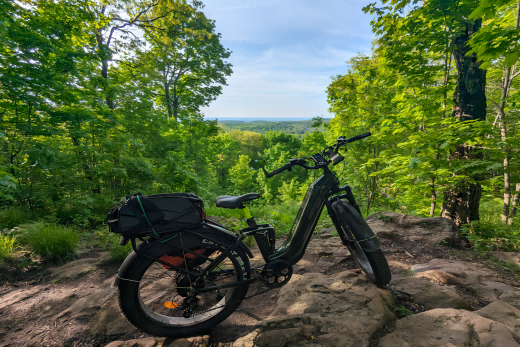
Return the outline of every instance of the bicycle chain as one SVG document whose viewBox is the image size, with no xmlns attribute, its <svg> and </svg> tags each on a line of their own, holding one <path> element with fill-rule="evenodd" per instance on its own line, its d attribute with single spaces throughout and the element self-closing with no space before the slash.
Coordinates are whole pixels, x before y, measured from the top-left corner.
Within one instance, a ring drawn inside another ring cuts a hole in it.
<svg viewBox="0 0 520 347">
<path fill-rule="evenodd" d="M 258 293 L 256 293 L 241 300 L 239 300 L 227 303 L 227 304 L 216 307 L 213 307 L 206 310 L 200 311 L 198 311 L 192 315 L 199 314 L 203 314 L 210 311 L 222 308 L 234 303 L 241 302 L 261 294 L 265 293 L 274 289 L 276 288 L 269 288 L 265 290 Z M 260 278 L 259 280 L 263 282 L 264 282 L 264 279 Z"/>
</svg>

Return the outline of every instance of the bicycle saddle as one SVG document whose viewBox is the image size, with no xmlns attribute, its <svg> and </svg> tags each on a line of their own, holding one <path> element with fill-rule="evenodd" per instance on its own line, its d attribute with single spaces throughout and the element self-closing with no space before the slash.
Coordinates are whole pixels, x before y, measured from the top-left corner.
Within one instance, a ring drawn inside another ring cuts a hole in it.
<svg viewBox="0 0 520 347">
<path fill-rule="evenodd" d="M 249 193 L 244 195 L 236 196 L 231 196 L 227 195 L 216 197 L 215 200 L 216 207 L 235 209 L 236 208 L 243 208 L 243 204 L 244 202 L 256 199 L 260 197 L 260 194 L 256 193 Z"/>
</svg>

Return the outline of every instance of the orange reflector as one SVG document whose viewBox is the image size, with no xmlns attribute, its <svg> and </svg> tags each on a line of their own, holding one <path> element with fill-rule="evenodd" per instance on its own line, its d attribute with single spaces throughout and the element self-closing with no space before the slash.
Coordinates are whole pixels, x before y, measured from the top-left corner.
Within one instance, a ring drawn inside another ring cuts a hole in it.
<svg viewBox="0 0 520 347">
<path fill-rule="evenodd" d="M 177 307 L 177 304 L 175 302 L 171 302 L 171 301 L 169 302 L 165 302 L 164 305 L 166 307 L 172 309 Z"/>
</svg>

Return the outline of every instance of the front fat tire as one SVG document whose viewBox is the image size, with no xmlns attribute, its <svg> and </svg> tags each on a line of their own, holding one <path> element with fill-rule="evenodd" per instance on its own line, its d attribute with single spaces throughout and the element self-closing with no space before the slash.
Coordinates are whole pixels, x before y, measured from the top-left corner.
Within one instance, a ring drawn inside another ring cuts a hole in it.
<svg viewBox="0 0 520 347">
<path fill-rule="evenodd" d="M 391 280 L 391 272 L 388 265 L 386 258 L 381 250 L 379 250 L 372 252 L 366 252 L 361 249 L 370 265 L 374 275 L 368 274 L 366 270 L 362 268 L 365 273 L 375 284 L 380 285 L 384 285 L 388 284 Z M 361 263 L 360 259 L 354 256 L 359 265 Z M 353 253 L 352 247 L 347 246 L 352 255 Z"/>
<path fill-rule="evenodd" d="M 374 233 L 359 213 L 349 204 L 345 201 L 337 201 L 342 204 L 334 206 L 337 218 L 338 225 L 336 225 L 337 230 L 340 235 L 343 242 L 347 247 L 352 255 L 364 271 L 368 278 L 378 285 L 387 285 L 391 280 L 391 272 L 386 259 L 381 249 L 369 252 L 362 249 L 358 242 L 352 242 L 346 241 L 354 238 L 359 240 L 368 238 L 374 235 Z"/>
<path fill-rule="evenodd" d="M 119 291 L 118 299 L 121 310 L 127 319 L 136 327 L 146 333 L 157 336 L 168 337 L 177 337 L 194 336 L 199 335 L 208 331 L 232 314 L 239 306 L 247 294 L 248 286 L 231 289 L 232 293 L 228 299 L 229 303 L 219 312 L 211 318 L 192 325 L 175 325 L 161 322 L 155 319 L 152 314 L 147 313 L 140 299 L 139 282 L 148 269 L 156 262 L 146 257 L 140 256 L 135 259 L 126 272 L 125 277 L 126 280 L 121 280 L 118 287 Z M 239 249 L 235 249 L 235 255 L 230 255 L 227 259 L 231 259 L 239 280 L 243 279 L 249 271 L 248 267 L 244 273 L 237 259 L 240 258 L 240 263 L 244 264 L 248 264 L 247 256 Z M 159 253 L 151 256 L 158 258 L 168 253 L 161 249 Z"/>
</svg>

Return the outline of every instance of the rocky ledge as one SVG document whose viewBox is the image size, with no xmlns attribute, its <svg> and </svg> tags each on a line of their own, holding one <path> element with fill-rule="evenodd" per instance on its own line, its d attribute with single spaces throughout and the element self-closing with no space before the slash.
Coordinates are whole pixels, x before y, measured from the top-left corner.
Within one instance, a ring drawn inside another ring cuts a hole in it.
<svg viewBox="0 0 520 347">
<path fill-rule="evenodd" d="M 471 249 L 454 250 L 448 246 L 460 244 L 459 231 L 451 221 L 441 218 L 419 218 L 396 213 L 377 213 L 366 220 L 379 237 L 393 273 L 392 283 L 380 289 L 366 278 L 332 229 L 322 230 L 311 242 L 305 256 L 295 267 L 295 274 L 287 285 L 244 302 L 237 311 L 208 335 L 176 340 L 147 336 L 128 323 L 119 310 L 115 289 L 110 288 L 117 266 L 107 267 L 91 257 L 53 270 L 46 283 L 31 286 L 14 285 L 0 292 L 0 346 L 54 345 L 59 346 L 162 347 L 252 347 L 313 346 L 400 347 L 519 346 L 520 336 L 520 289 L 516 280 L 472 257 Z M 518 253 L 490 252 L 496 262 L 518 264 L 520 260 Z M 252 263 L 261 263 L 259 252 L 254 252 Z M 51 279 L 62 279 L 52 284 Z"/>
</svg>

